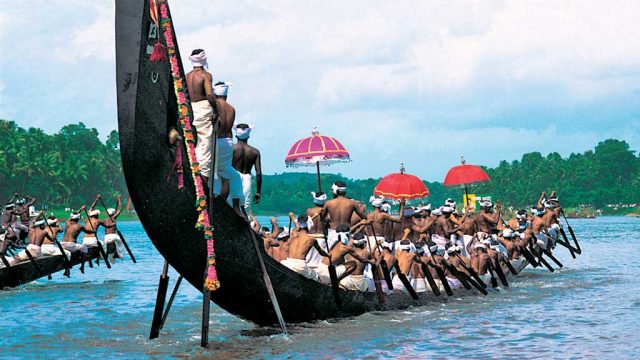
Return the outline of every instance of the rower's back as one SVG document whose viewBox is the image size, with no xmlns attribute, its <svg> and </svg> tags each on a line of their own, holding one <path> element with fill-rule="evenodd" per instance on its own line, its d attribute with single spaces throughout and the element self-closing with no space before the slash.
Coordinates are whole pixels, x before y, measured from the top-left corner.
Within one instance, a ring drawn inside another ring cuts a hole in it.
<svg viewBox="0 0 640 360">
<path fill-rule="evenodd" d="M 330 200 L 325 203 L 324 208 L 331 220 L 330 228 L 335 230 L 339 224 L 350 224 L 352 215 L 356 213 L 363 218 L 366 218 L 366 215 L 361 213 L 358 208 L 359 204 L 355 201 L 340 195 L 335 198 Z"/>
</svg>

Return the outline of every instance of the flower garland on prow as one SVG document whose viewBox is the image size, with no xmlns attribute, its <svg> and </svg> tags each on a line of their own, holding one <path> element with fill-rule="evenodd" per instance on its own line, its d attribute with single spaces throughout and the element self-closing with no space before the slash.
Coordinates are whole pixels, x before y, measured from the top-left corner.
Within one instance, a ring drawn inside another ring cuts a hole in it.
<svg viewBox="0 0 640 360">
<path fill-rule="evenodd" d="M 201 177 L 201 169 L 196 157 L 195 146 L 195 138 L 194 131 L 191 124 L 191 115 L 187 104 L 186 91 L 183 79 L 181 75 L 176 51 L 175 42 L 172 32 L 172 25 L 169 17 L 166 3 L 163 0 L 160 5 L 161 21 L 161 25 L 165 40 L 168 53 L 171 70 L 178 107 L 179 122 L 182 128 L 186 144 L 188 149 L 187 154 L 191 169 L 196 191 L 196 208 L 199 214 L 196 226 L 198 230 L 204 231 L 204 236 L 207 243 L 207 269 L 205 283 L 205 287 L 211 291 L 218 289 L 220 285 L 217 275 L 215 264 L 215 257 L 213 233 L 214 230 L 209 221 L 207 201 Z"/>
</svg>

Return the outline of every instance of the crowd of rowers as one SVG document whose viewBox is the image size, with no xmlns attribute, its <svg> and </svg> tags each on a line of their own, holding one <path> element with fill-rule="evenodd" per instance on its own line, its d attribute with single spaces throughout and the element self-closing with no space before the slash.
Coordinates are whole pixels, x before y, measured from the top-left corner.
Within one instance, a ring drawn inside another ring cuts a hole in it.
<svg viewBox="0 0 640 360">
<path fill-rule="evenodd" d="M 469 289 L 468 283 L 483 284 L 491 277 L 495 288 L 494 272 L 503 273 L 502 264 L 508 266 L 509 260 L 520 260 L 524 252 L 528 255 L 526 259 L 535 263 L 534 255 L 539 259 L 542 253 L 551 254 L 561 226 L 559 219 L 560 205 L 554 191 L 548 200 L 545 193 L 531 213 L 520 209 L 512 220 L 504 221 L 500 204 L 493 205 L 490 201 L 482 202 L 478 213 L 465 208 L 458 212 L 454 201 L 449 199 L 440 207 L 432 209 L 431 204 L 414 208 L 401 201 L 399 216 L 390 215 L 391 205 L 382 197 L 371 197 L 370 201 L 373 211 L 367 213 L 365 204 L 347 197 L 346 183 L 337 182 L 332 185 L 333 199 L 328 200 L 325 193 L 312 193 L 314 206 L 296 218 L 293 213 L 289 213 L 291 228 L 279 226 L 275 218 L 271 218 L 271 228 L 264 226 L 251 214 L 251 227 L 262 236 L 266 252 L 282 264 L 308 278 L 331 285 L 329 267 L 335 267 L 340 287 L 349 290 L 374 291 L 375 279 L 388 279 L 380 282 L 385 293 L 408 291 L 402 278 L 406 276 L 415 292 L 428 292 L 428 277 L 433 278 L 440 291 L 443 287 L 444 276 L 451 289 L 463 287 Z"/>
<path fill-rule="evenodd" d="M 99 194 L 88 209 L 84 205 L 77 210 L 70 213 L 68 218 L 62 227 L 63 220 L 52 216 L 45 216 L 44 211 L 30 212 L 30 208 L 36 203 L 36 199 L 30 196 L 14 201 L 17 195 L 4 205 L 0 230 L 0 268 L 47 256 L 61 255 L 63 250 L 67 259 L 75 252 L 81 252 L 82 264 L 80 270 L 84 271 L 84 260 L 89 248 L 96 247 L 100 244 L 105 252 L 108 244 L 115 243 L 116 252 L 109 255 L 111 262 L 116 255 L 122 259 L 123 245 L 116 228 L 116 220 L 122 211 L 122 204 L 121 197 L 117 197 L 117 208 L 107 208 L 107 219 L 99 219 L 101 212 L 95 205 L 102 198 Z M 104 227 L 105 235 L 103 240 L 98 240 L 97 233 L 100 227 Z M 83 210 L 87 217 L 84 224 L 80 222 Z M 77 243 L 80 233 L 84 233 L 83 243 Z M 59 233 L 63 233 L 62 241 L 58 241 Z M 64 275 L 69 275 L 67 269 Z"/>
</svg>

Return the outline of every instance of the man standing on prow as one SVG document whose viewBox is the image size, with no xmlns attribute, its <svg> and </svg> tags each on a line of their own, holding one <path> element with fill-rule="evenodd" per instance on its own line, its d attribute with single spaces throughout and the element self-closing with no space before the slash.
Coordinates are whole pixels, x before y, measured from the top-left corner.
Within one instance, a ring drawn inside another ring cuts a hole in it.
<svg viewBox="0 0 640 360">
<path fill-rule="evenodd" d="M 186 74 L 186 82 L 193 112 L 193 124 L 197 132 L 197 137 L 196 156 L 201 169 L 201 175 L 207 184 L 211 168 L 211 157 L 213 126 L 213 117 L 216 112 L 216 100 L 213 93 L 212 84 L 212 75 L 205 69 L 207 66 L 207 56 L 204 50 L 200 49 L 196 49 L 191 52 L 190 60 L 193 65 L 193 70 Z"/>
<path fill-rule="evenodd" d="M 233 137 L 232 130 L 235 119 L 235 109 L 227 101 L 228 92 L 230 85 L 223 82 L 218 82 L 212 87 L 216 98 L 217 114 L 217 139 L 216 168 L 217 176 L 214 180 L 213 193 L 220 196 L 227 201 L 231 197 L 233 207 L 238 215 L 244 217 L 240 210 L 239 203 L 240 199 L 245 197 L 243 195 L 240 175 L 232 166 L 234 151 Z"/>
<path fill-rule="evenodd" d="M 327 239 L 329 246 L 328 252 L 339 240 L 337 234 L 336 229 L 339 224 L 350 224 L 353 213 L 356 213 L 362 219 L 366 219 L 367 217 L 366 213 L 362 211 L 359 203 L 346 197 L 346 184 L 341 181 L 337 181 L 332 186 L 332 191 L 334 195 L 334 198 L 326 202 L 322 210 L 320 217 L 320 221 L 326 224 L 326 223 L 330 218 L 330 224 L 327 230 L 328 231 Z"/>
<path fill-rule="evenodd" d="M 242 182 L 242 189 L 244 196 L 244 208 L 248 211 L 251 205 L 252 181 L 252 176 L 251 172 L 253 167 L 255 167 L 256 177 L 256 192 L 253 198 L 255 204 L 259 204 L 262 184 L 261 164 L 260 151 L 254 147 L 249 145 L 248 141 L 251 132 L 254 126 L 245 124 L 239 124 L 234 127 L 236 135 L 237 141 L 233 148 L 233 166 L 240 174 Z"/>
</svg>

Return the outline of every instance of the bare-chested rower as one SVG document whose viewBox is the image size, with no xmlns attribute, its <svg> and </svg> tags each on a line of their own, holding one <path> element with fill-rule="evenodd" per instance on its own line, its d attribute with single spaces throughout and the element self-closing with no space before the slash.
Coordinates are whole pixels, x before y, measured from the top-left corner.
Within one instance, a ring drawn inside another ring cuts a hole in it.
<svg viewBox="0 0 640 360">
<path fill-rule="evenodd" d="M 316 270 L 320 282 L 326 284 L 331 284 L 329 269 L 329 265 L 332 264 L 335 266 L 337 276 L 339 281 L 352 273 L 357 268 L 356 261 L 345 261 L 345 255 L 349 254 L 358 261 L 365 263 L 376 264 L 375 260 L 363 257 L 361 257 L 354 247 L 351 238 L 351 232 L 353 229 L 349 227 L 348 223 L 344 223 L 337 226 L 336 231 L 336 236 L 338 241 L 328 254 L 321 261 Z"/>
<path fill-rule="evenodd" d="M 107 246 L 111 243 L 115 243 L 115 247 L 116 251 L 109 254 L 109 262 L 114 262 L 116 253 L 120 259 L 123 259 L 124 253 L 124 244 L 122 240 L 119 235 L 117 228 L 117 218 L 122 212 L 122 201 L 121 196 L 118 195 L 116 199 L 117 201 L 116 208 L 107 208 L 107 218 L 104 220 L 102 222 L 105 232 L 104 241 Z M 96 197 L 101 198 L 100 193 Z"/>
<path fill-rule="evenodd" d="M 87 253 L 88 250 L 86 245 L 77 243 L 78 236 L 82 232 L 86 232 L 83 225 L 79 224 L 79 220 L 81 216 L 79 212 L 72 212 L 69 217 L 65 223 L 65 227 L 63 237 L 61 244 L 63 248 L 72 252 L 81 251 L 83 255 Z"/>
<path fill-rule="evenodd" d="M 252 180 L 252 169 L 255 168 L 256 178 L 256 192 L 253 197 L 253 201 L 256 205 L 260 202 L 261 196 L 262 180 L 260 151 L 254 147 L 248 144 L 251 131 L 254 127 L 247 124 L 239 124 L 234 127 L 236 132 L 237 143 L 233 146 L 233 167 L 239 172 L 242 182 L 242 189 L 244 196 L 244 207 L 247 211 L 251 206 Z"/>
<path fill-rule="evenodd" d="M 41 246 L 43 241 L 46 234 L 44 230 L 46 224 L 45 220 L 41 219 L 31 223 L 28 235 L 29 242 L 26 249 L 18 253 L 14 258 L 16 262 L 25 261 L 30 260 L 26 253 L 27 251 L 35 258 L 42 257 Z M 36 220 L 43 213 L 41 211 L 37 213 Z"/>
<path fill-rule="evenodd" d="M 186 79 L 187 87 L 193 112 L 193 124 L 196 128 L 197 134 L 196 156 L 201 168 L 201 175 L 207 184 L 210 175 L 212 156 L 212 139 L 214 124 L 214 115 L 216 112 L 216 100 L 213 93 L 212 82 L 212 75 L 205 69 L 207 66 L 207 56 L 204 50 L 200 49 L 194 49 L 191 54 L 190 59 L 193 66 L 193 70 L 186 74 Z"/>
<path fill-rule="evenodd" d="M 228 92 L 230 85 L 223 82 L 217 82 L 213 87 L 213 91 L 216 98 L 217 116 L 216 115 L 217 137 L 216 161 L 217 175 L 213 185 L 213 193 L 218 195 L 227 201 L 230 199 L 233 207 L 238 215 L 244 217 L 240 209 L 240 199 L 244 199 L 244 195 L 242 189 L 242 182 L 240 174 L 233 166 L 234 149 L 232 129 L 235 121 L 236 113 L 235 108 L 227 102 Z"/>
<path fill-rule="evenodd" d="M 327 195 L 323 192 L 310 192 L 313 197 L 314 207 L 307 209 L 306 213 L 309 217 L 309 234 L 320 234 L 324 237 L 324 225 L 322 221 L 320 221 L 320 215 L 323 209 L 324 205 L 327 201 Z"/>
<path fill-rule="evenodd" d="M 320 221 L 325 223 L 330 219 L 330 224 L 327 230 L 327 239 L 329 246 L 329 250 L 339 241 L 336 229 L 340 224 L 350 224 L 352 216 L 355 212 L 361 219 L 366 219 L 367 215 L 362 210 L 358 202 L 355 201 L 346 197 L 346 184 L 341 181 L 337 181 L 332 186 L 332 191 L 334 195 L 333 199 L 327 201 L 323 207 L 320 216 Z"/>
<path fill-rule="evenodd" d="M 370 260 L 374 258 L 369 251 L 367 244 L 368 238 L 361 232 L 353 234 L 351 243 L 353 244 L 354 253 L 345 255 L 345 261 L 355 263 L 356 267 L 350 274 L 341 280 L 340 286 L 348 290 L 360 291 L 365 292 L 369 290 L 369 285 L 364 277 L 364 273 L 367 263 L 358 260 L 365 258 Z M 375 259 L 372 264 L 375 270 Z"/>
<path fill-rule="evenodd" d="M 317 242 L 318 236 L 309 235 L 309 216 L 305 214 L 298 217 L 298 229 L 295 236 L 290 240 L 288 256 L 287 258 L 281 261 L 281 263 L 296 272 L 310 279 L 318 281 L 318 277 L 317 273 L 309 268 L 305 260 L 311 248 L 316 248 L 317 251 L 324 256 L 328 256 L 327 255 Z"/>
<path fill-rule="evenodd" d="M 384 198 L 380 197 L 376 197 L 373 196 L 370 198 L 370 202 L 373 208 L 373 211 L 367 215 L 367 220 L 372 224 L 373 230 L 375 234 L 371 234 L 372 237 L 368 240 L 373 241 L 373 245 L 374 243 L 383 241 L 386 228 L 388 222 L 399 224 L 402 220 L 398 217 L 395 217 L 381 210 L 384 204 Z M 402 210 L 404 204 L 401 204 L 401 212 Z"/>
<path fill-rule="evenodd" d="M 498 210 L 498 214 L 493 214 L 493 204 L 489 201 L 484 201 L 481 205 L 481 211 L 475 215 L 476 228 L 478 237 L 483 239 L 491 234 L 493 229 L 496 229 L 497 225 L 501 218 L 499 210 L 500 210 L 500 204 L 495 205 L 497 210 Z"/>
<path fill-rule="evenodd" d="M 104 221 L 99 219 L 100 214 L 100 210 L 94 208 L 98 200 L 97 196 L 90 208 L 88 212 L 88 217 L 85 222 L 84 229 L 85 235 L 83 239 L 83 244 L 88 247 L 92 247 L 100 245 L 104 246 L 103 242 L 99 242 L 97 236 L 97 232 L 100 226 L 104 226 Z M 84 205 L 80 210 L 86 209 Z M 106 249 L 102 248 L 106 251 Z"/>
<path fill-rule="evenodd" d="M 488 273 L 491 260 L 487 253 L 487 249 L 485 244 L 480 243 L 476 243 L 474 247 L 474 254 L 472 254 L 470 264 L 471 262 L 471 266 L 476 273 L 481 276 L 485 275 Z"/>
<path fill-rule="evenodd" d="M 20 232 L 19 235 L 20 239 L 26 239 L 26 234 L 29 230 L 29 226 L 31 222 L 29 214 L 29 209 L 37 200 L 30 196 L 26 196 L 26 199 L 20 199 L 18 203 L 13 212 L 14 220 L 12 225 L 15 231 Z"/>
</svg>

